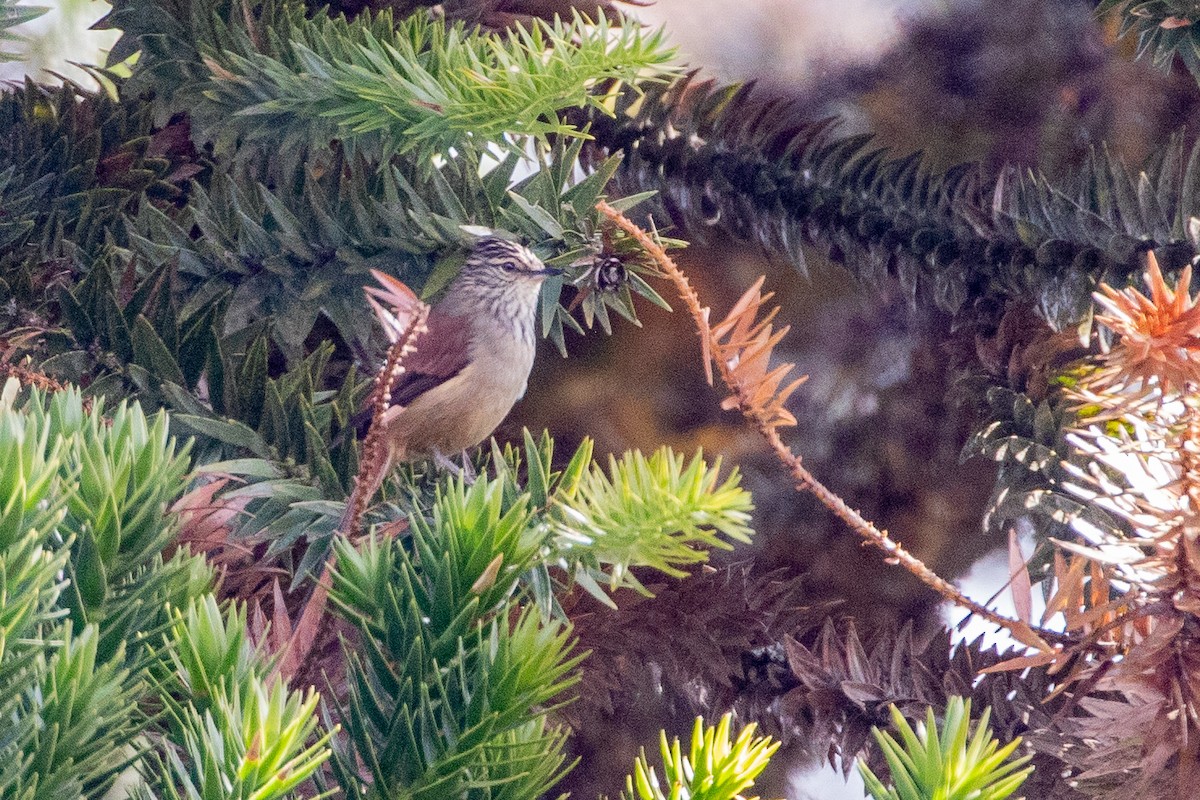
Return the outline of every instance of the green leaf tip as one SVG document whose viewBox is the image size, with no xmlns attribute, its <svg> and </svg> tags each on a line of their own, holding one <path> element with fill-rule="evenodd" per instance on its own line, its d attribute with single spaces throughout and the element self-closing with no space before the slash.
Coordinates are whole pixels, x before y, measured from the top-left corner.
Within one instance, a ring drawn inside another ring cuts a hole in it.
<svg viewBox="0 0 1200 800">
<path fill-rule="evenodd" d="M 706 725 L 700 717 L 695 720 L 690 748 L 685 754 L 678 739 L 668 742 L 665 731 L 660 732 L 660 750 L 662 761 L 662 780 L 643 750 L 635 762 L 633 773 L 626 780 L 626 789 L 621 794 L 621 800 L 675 800 L 682 797 L 691 800 L 734 800 L 753 784 L 780 745 L 770 737 L 756 735 L 756 725 L 752 723 L 744 726 L 735 738 L 731 736 L 732 714 L 726 713 L 715 726 Z"/>
<path fill-rule="evenodd" d="M 872 732 L 886 760 L 893 781 L 889 787 L 862 761 L 858 765 L 868 792 L 874 800 L 1004 800 L 1014 794 L 1033 771 L 1030 754 L 1011 759 L 1021 741 L 1019 736 L 1002 747 L 989 728 L 990 710 L 986 708 L 972 732 L 970 699 L 952 696 L 948 700 L 940 729 L 931 708 L 927 710 L 925 721 L 914 729 L 893 704 L 890 709 L 893 725 L 900 739 L 873 727 Z"/>
</svg>

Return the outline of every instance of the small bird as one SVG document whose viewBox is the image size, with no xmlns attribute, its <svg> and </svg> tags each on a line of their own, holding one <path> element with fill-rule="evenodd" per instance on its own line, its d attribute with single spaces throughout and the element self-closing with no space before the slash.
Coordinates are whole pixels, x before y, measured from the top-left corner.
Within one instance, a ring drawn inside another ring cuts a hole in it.
<svg viewBox="0 0 1200 800">
<path fill-rule="evenodd" d="M 563 271 L 547 267 L 528 248 L 495 236 L 478 239 L 460 272 L 426 317 L 426 330 L 415 341 L 415 350 L 403 360 L 404 370 L 392 380 L 389 407 L 373 425 L 382 427 L 387 448 L 384 460 L 366 485 L 356 484 L 336 530 L 349 536 L 358 512 L 371 499 L 393 464 L 430 457 L 449 463 L 445 456 L 474 446 L 490 435 L 524 394 L 536 351 L 535 322 L 541 284 L 548 277 Z M 329 576 L 335 564 L 335 550 L 330 555 L 296 625 L 288 648 L 276 669 L 289 677 L 303 666 L 316 639 L 327 598 Z M 387 306 L 415 309 L 420 305 L 414 293 L 400 281 L 378 272 L 374 274 L 384 288 L 368 287 L 368 298 L 392 336 L 404 335 L 406 327 Z"/>
<path fill-rule="evenodd" d="M 388 449 L 387 465 L 432 457 L 445 463 L 446 456 L 476 445 L 492 433 L 525 392 L 536 349 L 535 325 L 540 286 L 547 277 L 563 271 L 547 267 L 525 246 L 496 237 L 479 238 L 456 279 L 429 312 L 425 332 L 415 341 L 416 349 L 404 362 L 404 371 L 393 380 L 390 397 L 391 407 L 375 424 L 383 426 Z M 402 284 L 379 273 L 386 290 L 370 288 L 368 293 L 385 300 L 408 290 Z"/>
</svg>

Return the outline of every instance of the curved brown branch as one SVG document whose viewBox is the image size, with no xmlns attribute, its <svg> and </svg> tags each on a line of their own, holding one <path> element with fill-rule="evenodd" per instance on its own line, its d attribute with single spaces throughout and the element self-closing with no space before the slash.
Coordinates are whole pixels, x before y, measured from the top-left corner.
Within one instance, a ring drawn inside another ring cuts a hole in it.
<svg viewBox="0 0 1200 800">
<path fill-rule="evenodd" d="M 1062 638 L 1056 632 L 1033 628 L 1030 624 L 1003 616 L 966 596 L 891 538 L 814 477 L 778 435 L 778 426 L 795 423 L 781 403 L 801 382 L 794 381 L 781 391 L 775 391 L 790 368 L 788 364 L 766 373 L 765 366 L 771 348 L 787 330 L 773 332 L 769 324 L 774 312 L 769 312 L 766 318 L 752 323 L 762 303 L 770 297 L 757 293 L 761 282 L 744 295 L 726 320 L 715 326 L 710 325 L 710 309 L 702 305 L 689 280 L 654 238 L 602 200 L 597 207 L 610 221 L 638 242 L 673 282 L 695 322 L 700 339 L 706 374 L 712 384 L 712 362 L 732 394 L 725 407 L 737 407 L 757 428 L 796 483 L 797 490 L 807 490 L 868 543 L 885 552 L 888 562 L 901 566 L 946 599 L 1009 632 L 1017 641 L 1046 653 L 1054 650 L 1046 640 Z M 741 329 L 745 334 L 722 340 L 725 332 Z"/>
<path fill-rule="evenodd" d="M 30 359 L 26 359 L 23 363 L 16 364 L 0 360 L 0 377 L 8 376 L 14 378 L 23 385 L 40 389 L 47 394 L 60 392 L 68 389 L 67 385 L 56 379 L 28 366 Z M 89 396 L 83 396 L 82 401 L 82 407 L 85 413 L 92 413 L 93 399 Z"/>
</svg>

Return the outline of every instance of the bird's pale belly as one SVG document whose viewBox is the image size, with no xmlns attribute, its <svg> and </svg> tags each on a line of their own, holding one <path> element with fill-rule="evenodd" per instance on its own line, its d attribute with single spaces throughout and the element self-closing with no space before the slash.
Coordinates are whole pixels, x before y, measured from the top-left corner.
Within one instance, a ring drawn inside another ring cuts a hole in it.
<svg viewBox="0 0 1200 800">
<path fill-rule="evenodd" d="M 475 360 L 453 378 L 419 396 L 407 407 L 398 411 L 394 422 L 388 425 L 391 443 L 406 443 L 402 450 L 396 447 L 393 454 L 397 460 L 411 461 L 433 456 L 436 451 L 446 456 L 474 446 L 489 436 L 503 420 L 524 391 L 528 374 L 528 367 L 498 371 L 496 362 L 483 362 Z"/>
</svg>

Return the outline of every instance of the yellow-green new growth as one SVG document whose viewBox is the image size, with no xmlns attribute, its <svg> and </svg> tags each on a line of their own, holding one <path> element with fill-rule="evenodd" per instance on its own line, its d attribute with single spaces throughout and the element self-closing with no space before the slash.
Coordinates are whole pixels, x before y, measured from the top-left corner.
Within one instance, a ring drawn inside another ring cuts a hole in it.
<svg viewBox="0 0 1200 800">
<path fill-rule="evenodd" d="M 886 759 L 893 783 L 888 787 L 861 761 L 858 767 L 873 800 L 1003 800 L 1015 793 L 1033 771 L 1029 755 L 1009 760 L 1021 741 L 1019 737 L 1001 747 L 988 727 L 991 709 L 985 709 L 972 734 L 970 730 L 970 701 L 956 696 L 948 699 L 940 731 L 931 708 L 927 711 L 926 720 L 914 730 L 894 705 L 890 708 L 893 724 L 899 734 L 900 741 L 875 727 L 872 732 Z"/>
<path fill-rule="evenodd" d="M 722 480 L 720 459 L 709 464 L 699 451 L 689 458 L 663 447 L 648 457 L 637 450 L 609 459 L 607 471 L 597 463 L 573 472 L 573 479 L 560 484 L 555 495 L 551 523 L 556 549 L 569 563 L 574 555 L 596 571 L 593 575 L 613 588 L 626 586 L 645 591 L 629 569 L 633 566 L 649 566 L 674 577 L 685 577 L 687 567 L 707 560 L 710 548 L 732 549 L 732 542 L 748 542 L 753 534 L 749 526 L 752 503 L 750 493 L 740 487 L 740 474 L 734 468 Z"/>
<path fill-rule="evenodd" d="M 734 740 L 730 736 L 732 714 L 725 714 L 716 726 L 706 726 L 699 716 L 695 722 L 690 751 L 685 756 L 678 738 L 668 743 L 665 732 L 661 732 L 661 752 L 663 764 L 663 779 L 661 783 L 654 768 L 650 766 L 644 748 L 635 763 L 634 773 L 626 778 L 626 789 L 621 795 L 622 800 L 724 800 L 743 799 L 741 793 L 752 785 L 780 744 L 769 737 L 755 735 L 756 725 L 750 724 L 744 727 Z"/>
</svg>

